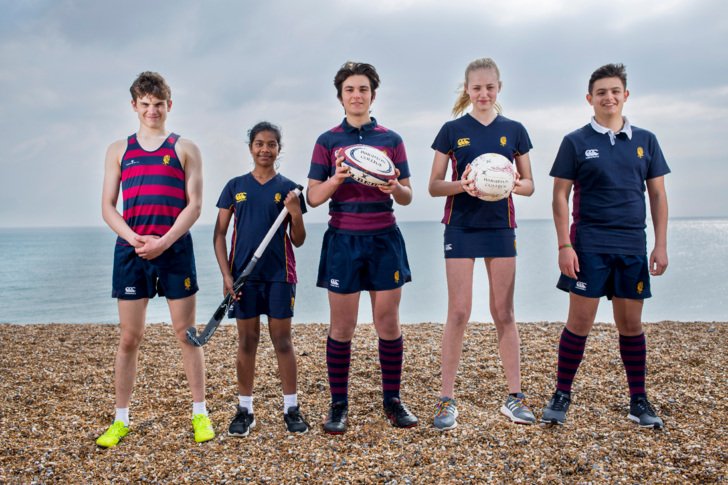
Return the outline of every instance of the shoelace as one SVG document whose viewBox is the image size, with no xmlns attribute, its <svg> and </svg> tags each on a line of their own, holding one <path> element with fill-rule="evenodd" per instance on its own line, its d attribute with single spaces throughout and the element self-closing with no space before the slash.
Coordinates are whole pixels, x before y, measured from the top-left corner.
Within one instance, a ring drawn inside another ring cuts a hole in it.
<svg viewBox="0 0 728 485">
<path fill-rule="evenodd" d="M 303 422 L 303 418 L 302 414 L 299 409 L 295 409 L 295 410 L 290 411 L 289 410 L 288 415 L 290 419 L 296 422 Z"/>
<path fill-rule="evenodd" d="M 440 416 L 448 412 L 448 408 L 452 405 L 453 405 L 453 401 L 452 400 L 449 400 L 445 401 L 439 401 L 436 406 L 436 411 L 435 416 Z"/>
<path fill-rule="evenodd" d="M 566 406 L 568 402 L 568 398 L 561 394 L 557 394 L 554 400 L 554 402 L 552 408 L 555 411 L 562 411 Z"/>
<path fill-rule="evenodd" d="M 397 403 L 393 403 L 392 408 L 394 412 L 394 414 L 398 417 L 408 416 L 410 414 L 409 412 L 404 405 L 400 402 L 395 402 Z"/>
<path fill-rule="evenodd" d="M 331 417 L 332 421 L 340 421 L 347 407 L 343 406 L 338 406 L 334 405 L 331 409 Z"/>
<path fill-rule="evenodd" d="M 637 403 L 637 407 L 648 414 L 650 416 L 656 416 L 656 412 L 655 410 L 649 401 L 645 399 L 640 399 Z"/>
</svg>

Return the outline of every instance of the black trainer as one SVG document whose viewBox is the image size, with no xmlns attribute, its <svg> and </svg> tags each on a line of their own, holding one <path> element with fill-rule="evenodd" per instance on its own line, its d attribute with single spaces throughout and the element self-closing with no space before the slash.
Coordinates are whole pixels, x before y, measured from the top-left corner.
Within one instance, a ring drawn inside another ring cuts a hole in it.
<svg viewBox="0 0 728 485">
<path fill-rule="evenodd" d="M 639 424 L 640 427 L 659 429 L 663 427 L 664 425 L 663 421 L 656 414 L 655 410 L 652 405 L 645 396 L 639 396 L 631 400 L 630 405 L 629 419 Z"/>
<path fill-rule="evenodd" d="M 348 403 L 344 401 L 332 403 L 326 420 L 323 426 L 325 432 L 329 434 L 342 434 L 347 431 L 348 409 Z"/>
<path fill-rule="evenodd" d="M 384 404 L 384 411 L 392 426 L 400 428 L 410 428 L 418 425 L 418 418 L 409 411 L 405 405 L 401 402 L 399 398 L 393 398 Z"/>
<path fill-rule="evenodd" d="M 566 414 L 571 402 L 571 398 L 570 394 L 559 390 L 556 390 L 548 404 L 543 410 L 541 421 L 543 424 L 554 425 L 563 425 L 566 419 Z"/>
<path fill-rule="evenodd" d="M 256 422 L 253 414 L 249 413 L 247 409 L 237 405 L 237 412 L 230 425 L 227 433 L 231 436 L 244 437 L 248 435 L 250 430 L 254 428 L 256 424 Z"/>
<path fill-rule="evenodd" d="M 292 433 L 306 433 L 309 429 L 309 424 L 305 421 L 303 416 L 298 405 L 293 407 L 289 407 L 287 411 L 284 415 L 284 420 L 286 424 L 288 431 Z"/>
</svg>

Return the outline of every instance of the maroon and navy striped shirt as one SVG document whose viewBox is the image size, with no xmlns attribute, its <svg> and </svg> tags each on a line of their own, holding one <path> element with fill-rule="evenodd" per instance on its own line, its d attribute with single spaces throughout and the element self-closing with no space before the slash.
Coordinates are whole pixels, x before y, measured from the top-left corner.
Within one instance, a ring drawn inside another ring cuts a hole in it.
<svg viewBox="0 0 728 485">
<path fill-rule="evenodd" d="M 162 236 L 168 232 L 179 214 L 187 205 L 185 189 L 185 173 L 174 149 L 180 135 L 172 133 L 167 137 L 162 145 L 153 151 L 144 150 L 138 142 L 136 133 L 127 138 L 127 147 L 121 161 L 121 180 L 123 203 L 123 218 L 132 230 L 141 235 L 153 235 Z"/>
</svg>

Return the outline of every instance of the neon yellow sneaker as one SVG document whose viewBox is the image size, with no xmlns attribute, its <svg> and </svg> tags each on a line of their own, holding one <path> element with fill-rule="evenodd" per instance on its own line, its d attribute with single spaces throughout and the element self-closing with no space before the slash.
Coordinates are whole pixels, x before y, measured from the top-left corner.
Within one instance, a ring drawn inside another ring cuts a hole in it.
<svg viewBox="0 0 728 485">
<path fill-rule="evenodd" d="M 101 447 L 110 448 L 116 446 L 122 438 L 128 434 L 129 430 L 122 420 L 117 420 L 96 440 L 96 444 Z"/>
<path fill-rule="evenodd" d="M 209 441 L 215 437 L 214 429 L 208 416 L 200 413 L 193 416 L 192 423 L 195 441 L 199 443 Z"/>
</svg>

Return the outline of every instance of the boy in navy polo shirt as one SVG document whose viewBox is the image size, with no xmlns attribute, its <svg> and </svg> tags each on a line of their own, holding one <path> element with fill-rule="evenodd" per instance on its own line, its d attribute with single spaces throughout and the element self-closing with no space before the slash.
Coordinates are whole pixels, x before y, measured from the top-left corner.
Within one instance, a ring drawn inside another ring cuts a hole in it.
<svg viewBox="0 0 728 485">
<path fill-rule="evenodd" d="M 650 275 L 658 276 L 664 273 L 668 264 L 666 248 L 668 209 L 663 176 L 670 172 L 654 133 L 631 125 L 621 113 L 629 95 L 626 85 L 626 72 L 623 64 L 608 64 L 597 69 L 590 78 L 587 99 L 594 109 L 594 116 L 588 124 L 564 137 L 550 174 L 554 178 L 553 211 L 559 247 L 559 267 L 562 274 L 556 287 L 571 293 L 567 324 L 560 337 L 556 391 L 543 412 L 542 423 L 563 424 L 570 404 L 572 383 L 583 357 L 587 337 L 594 322 L 600 297 L 605 296 L 612 301 L 615 322 L 619 335 L 620 354 L 625 367 L 631 399 L 628 418 L 643 427 L 661 428 L 663 423 L 647 398 L 645 387 L 646 363 L 646 342 L 641 320 L 643 300 L 650 297 Z M 645 187 L 648 193 L 655 237 L 655 246 L 648 259 L 646 253 L 646 220 Z M 569 197 L 573 186 L 573 222 L 569 230 Z"/>
</svg>

